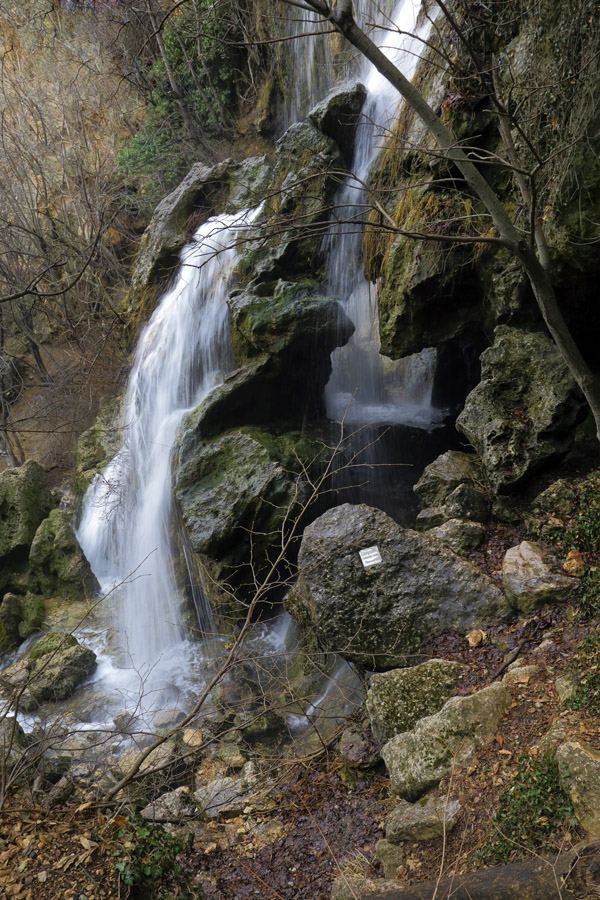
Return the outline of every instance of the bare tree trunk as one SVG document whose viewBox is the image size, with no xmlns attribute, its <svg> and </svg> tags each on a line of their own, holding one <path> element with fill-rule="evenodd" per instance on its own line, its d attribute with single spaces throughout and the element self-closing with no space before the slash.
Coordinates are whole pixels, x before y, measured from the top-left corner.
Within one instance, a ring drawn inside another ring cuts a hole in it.
<svg viewBox="0 0 600 900">
<path fill-rule="evenodd" d="M 456 900 L 592 900 L 600 895 L 600 844 L 589 845 L 580 851 L 561 854 L 554 860 L 539 858 L 470 873 L 380 892 L 361 894 L 357 900 Z"/>
<path fill-rule="evenodd" d="M 352 11 L 352 0 L 338 0 L 335 12 L 323 0 L 307 0 L 301 4 L 324 17 L 392 84 L 433 135 L 447 158 L 456 165 L 467 185 L 480 200 L 490 215 L 502 242 L 519 260 L 526 273 L 544 321 L 565 362 L 585 397 L 595 420 L 597 436 L 600 441 L 600 385 L 575 344 L 559 307 L 548 271 L 529 245 L 526 237 L 515 228 L 503 204 L 476 166 L 458 144 L 452 131 L 444 125 L 422 95 L 355 22 Z"/>
</svg>

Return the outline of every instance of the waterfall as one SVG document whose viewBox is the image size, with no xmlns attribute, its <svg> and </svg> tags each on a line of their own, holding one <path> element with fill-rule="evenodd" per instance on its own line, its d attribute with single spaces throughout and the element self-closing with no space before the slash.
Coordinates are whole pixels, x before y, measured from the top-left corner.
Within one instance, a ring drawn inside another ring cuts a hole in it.
<svg viewBox="0 0 600 900">
<path fill-rule="evenodd" d="M 163 297 L 140 338 L 125 395 L 123 437 L 119 451 L 101 476 L 97 476 L 85 497 L 78 539 L 105 593 L 116 588 L 116 626 L 125 662 L 146 679 L 162 655 L 184 639 L 184 629 L 180 599 L 173 571 L 171 529 L 173 499 L 171 489 L 171 451 L 184 413 L 198 404 L 230 368 L 231 354 L 227 302 L 227 275 L 236 260 L 235 233 L 250 218 L 245 214 L 214 217 L 198 228 L 193 241 L 183 249 L 176 281 Z"/>
<path fill-rule="evenodd" d="M 431 402 L 436 355 L 433 350 L 394 363 L 379 354 L 379 327 L 376 299 L 363 271 L 361 249 L 363 234 L 358 224 L 364 217 L 365 194 L 363 186 L 368 180 L 369 169 L 386 135 L 394 125 L 400 100 L 397 90 L 366 60 L 360 73 L 368 92 L 357 133 L 350 177 L 340 189 L 334 201 L 337 215 L 353 224 L 338 224 L 326 241 L 329 292 L 339 299 L 355 326 L 355 333 L 348 343 L 332 353 L 333 372 L 326 389 L 327 415 L 336 422 L 344 418 L 348 424 L 399 423 L 423 427 L 431 426 L 437 416 Z M 380 41 L 381 48 L 408 79 L 412 78 L 420 58 L 420 51 L 430 26 L 428 18 L 419 28 L 417 24 L 422 0 L 401 0 L 391 18 L 390 29 Z"/>
<path fill-rule="evenodd" d="M 214 217 L 199 228 L 191 244 L 182 251 L 180 268 L 173 287 L 165 293 L 139 340 L 123 406 L 123 440 L 117 455 L 86 493 L 78 537 L 104 592 L 113 592 L 115 636 L 111 649 L 132 675 L 127 689 L 162 690 L 161 668 L 169 681 L 177 664 L 182 668 L 189 649 L 173 564 L 171 453 L 184 414 L 198 405 L 231 367 L 232 357 L 228 322 L 227 277 L 236 260 L 235 233 L 252 221 L 254 214 Z M 430 410 L 431 373 L 435 357 L 425 354 L 414 363 L 394 363 L 379 356 L 376 316 L 369 285 L 362 271 L 360 230 L 342 227 L 328 240 L 329 290 L 341 299 L 357 328 L 350 345 L 334 353 L 334 370 L 325 399 L 331 416 L 339 419 L 340 407 L 354 393 L 351 417 L 382 421 L 405 421 L 409 404 L 422 412 Z M 396 92 L 371 68 L 365 66 L 363 74 L 369 93 L 362 124 L 358 129 L 353 170 L 364 181 L 384 126 L 393 122 L 398 104 Z M 319 99 L 332 70 L 325 65 L 324 38 L 304 39 L 303 68 L 295 69 L 295 84 L 300 85 L 292 100 L 292 111 Z M 380 42 L 410 77 L 418 61 L 418 41 L 392 30 Z M 415 0 L 403 0 L 393 18 L 400 31 L 413 31 L 420 3 Z M 362 201 L 354 181 L 349 178 L 336 202 L 353 212 Z M 298 11 L 295 29 L 306 28 L 310 18 Z M 367 15 L 362 3 L 357 13 L 359 20 Z"/>
</svg>

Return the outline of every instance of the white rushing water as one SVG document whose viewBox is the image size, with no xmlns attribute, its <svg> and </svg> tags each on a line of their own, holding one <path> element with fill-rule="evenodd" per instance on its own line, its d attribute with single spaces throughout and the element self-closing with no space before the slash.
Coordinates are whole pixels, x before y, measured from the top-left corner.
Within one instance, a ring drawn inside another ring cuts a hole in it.
<svg viewBox="0 0 600 900">
<path fill-rule="evenodd" d="M 359 425 L 374 423 L 412 425 L 423 428 L 434 425 L 440 413 L 432 406 L 431 399 L 436 355 L 433 349 L 395 363 L 380 356 L 379 327 L 375 290 L 364 275 L 361 250 L 363 235 L 361 226 L 341 223 L 327 240 L 329 291 L 340 299 L 345 311 L 355 325 L 355 333 L 346 345 L 337 349 L 332 355 L 333 371 L 325 394 L 328 417 Z M 370 166 L 397 118 L 400 99 L 396 89 L 366 60 L 359 75 L 368 91 L 357 132 L 351 171 L 354 176 L 347 179 L 335 199 L 337 217 L 354 223 L 360 222 L 366 200 L 363 184 L 367 182 Z M 429 18 L 418 24 L 422 0 L 401 0 L 390 18 L 387 30 L 382 32 L 378 42 L 386 55 L 410 80 L 416 70 L 430 26 Z"/>
<path fill-rule="evenodd" d="M 78 537 L 104 592 L 115 588 L 116 628 L 122 663 L 147 679 L 163 655 L 184 640 L 180 597 L 175 580 L 172 561 L 171 526 L 173 504 L 171 486 L 171 452 L 183 415 L 201 401 L 230 368 L 231 356 L 227 298 L 227 276 L 236 258 L 235 234 L 248 218 L 247 213 L 212 218 L 198 229 L 193 240 L 182 252 L 180 269 L 173 287 L 164 295 L 139 340 L 125 398 L 123 438 L 120 450 L 101 476 L 97 477 L 86 495 Z"/>
</svg>

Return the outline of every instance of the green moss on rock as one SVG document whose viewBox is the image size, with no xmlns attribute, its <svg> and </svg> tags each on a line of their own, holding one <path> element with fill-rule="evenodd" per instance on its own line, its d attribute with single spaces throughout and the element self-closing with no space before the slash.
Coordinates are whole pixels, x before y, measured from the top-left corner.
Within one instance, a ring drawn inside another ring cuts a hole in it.
<svg viewBox="0 0 600 900">
<path fill-rule="evenodd" d="M 40 525 L 32 542 L 29 555 L 30 565 L 30 585 L 32 590 L 49 597 L 58 595 L 72 600 L 90 596 L 99 590 L 99 585 L 80 547 L 66 511 L 55 509 Z"/>
<path fill-rule="evenodd" d="M 39 525 L 57 503 L 47 487 L 45 472 L 39 463 L 29 460 L 20 467 L 6 470 L 0 474 L 0 558 L 16 551 L 21 551 L 29 547 Z"/>
</svg>

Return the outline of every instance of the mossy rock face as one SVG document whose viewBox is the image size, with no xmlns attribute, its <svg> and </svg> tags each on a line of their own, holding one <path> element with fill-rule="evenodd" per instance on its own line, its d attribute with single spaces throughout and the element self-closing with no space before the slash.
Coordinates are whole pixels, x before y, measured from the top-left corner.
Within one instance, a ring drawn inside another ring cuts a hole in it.
<svg viewBox="0 0 600 900">
<path fill-rule="evenodd" d="M 584 418 L 587 408 L 584 399 L 553 342 L 543 332 L 529 332 L 500 325 L 495 332 L 494 344 L 481 355 L 482 370 L 481 381 L 467 398 L 464 409 L 457 421 L 457 427 L 476 449 L 483 463 L 489 481 L 496 493 L 509 493 L 544 465 L 561 459 L 572 447 L 576 424 Z"/>
<path fill-rule="evenodd" d="M 410 730 L 418 720 L 438 711 L 454 692 L 460 677 L 468 671 L 467 667 L 459 663 L 447 660 L 434 659 L 413 667 L 373 675 L 370 681 L 367 696 L 367 707 L 373 732 L 381 745 L 397 734 Z"/>
<path fill-rule="evenodd" d="M 275 166 L 267 197 L 255 227 L 256 239 L 250 243 L 240 262 L 239 271 L 248 280 L 267 281 L 286 276 L 292 270 L 299 274 L 313 272 L 317 269 L 322 233 L 315 226 L 327 220 L 330 202 L 339 183 L 339 173 L 345 169 L 345 163 L 335 142 L 323 134 L 309 122 L 293 124 L 278 142 Z"/>
<path fill-rule="evenodd" d="M 12 553 L 22 551 L 29 547 L 41 522 L 57 503 L 47 487 L 44 469 L 36 462 L 29 460 L 20 467 L 6 470 L 0 474 L 0 558 Z"/>
<path fill-rule="evenodd" d="M 30 555 L 30 587 L 35 591 L 46 596 L 61 596 L 67 599 L 74 600 L 93 595 L 99 589 L 99 585 L 77 540 L 68 515 L 65 510 L 55 509 L 40 525 L 31 544 Z"/>
<path fill-rule="evenodd" d="M 209 440 L 202 440 L 194 430 L 186 430 L 184 423 L 177 456 L 175 474 L 175 494 L 193 550 L 231 566 L 249 562 L 251 554 L 256 562 L 280 539 L 279 531 L 285 514 L 295 495 L 296 478 L 285 469 L 283 461 L 290 455 L 293 442 L 289 436 L 279 439 L 257 429 L 248 429 L 231 432 Z"/>
<path fill-rule="evenodd" d="M 71 696 L 77 687 L 94 671 L 96 664 L 96 654 L 91 650 L 82 646 L 72 635 L 56 632 L 48 635 L 35 645 L 28 657 L 19 660 L 4 670 L 0 676 L 0 686 L 7 695 L 25 688 L 19 700 L 19 707 L 25 711 L 35 710 L 43 703 L 62 700 Z"/>
<path fill-rule="evenodd" d="M 278 281 L 269 292 L 248 290 L 234 293 L 228 300 L 231 315 L 233 348 L 238 362 L 245 365 L 252 364 L 256 358 L 265 358 L 267 362 L 263 369 L 264 382 L 260 399 L 255 398 L 249 410 L 257 409 L 258 421 L 269 418 L 262 398 L 267 393 L 270 418 L 303 418 L 307 410 L 321 407 L 323 390 L 331 372 L 331 352 L 349 339 L 355 329 L 335 298 L 325 296 L 315 281 L 305 280 L 297 283 Z M 289 402 L 289 396 L 294 396 L 293 408 Z"/>
<path fill-rule="evenodd" d="M 480 326 L 483 319 L 480 287 L 474 267 L 467 265 L 467 252 L 455 248 L 450 254 L 445 246 L 430 242 L 418 242 L 401 236 L 393 244 L 388 254 L 379 300 L 381 352 L 395 360 L 456 339 Z M 432 226 L 425 220 L 418 225 L 410 226 L 412 230 L 419 228 L 425 230 Z"/>
<path fill-rule="evenodd" d="M 0 654 L 15 649 L 19 644 L 21 640 L 19 632 L 19 627 L 22 621 L 21 598 L 11 593 L 6 593 L 0 604 Z"/>
<path fill-rule="evenodd" d="M 43 623 L 45 614 L 45 608 L 44 597 L 28 592 L 21 600 L 21 609 L 22 619 L 19 625 L 19 637 L 24 640 L 31 636 L 35 631 L 39 630 Z"/>
<path fill-rule="evenodd" d="M 52 632 L 40 640 L 33 648 L 27 657 L 31 660 L 37 660 L 46 655 L 57 651 L 60 646 L 62 651 L 78 645 L 77 639 L 72 635 L 62 632 Z"/>
<path fill-rule="evenodd" d="M 17 648 L 20 643 L 40 628 L 44 620 L 45 608 L 43 597 L 28 593 L 24 596 L 16 595 L 12 593 L 6 593 L 0 604 L 0 654 Z"/>
<path fill-rule="evenodd" d="M 120 436 L 120 429 L 118 424 L 121 396 L 120 394 L 109 402 L 102 405 L 94 423 L 91 427 L 81 434 L 78 441 L 76 459 L 76 474 L 74 487 L 75 493 L 82 496 L 91 483 L 95 475 L 103 469 L 117 452 Z"/>
</svg>

